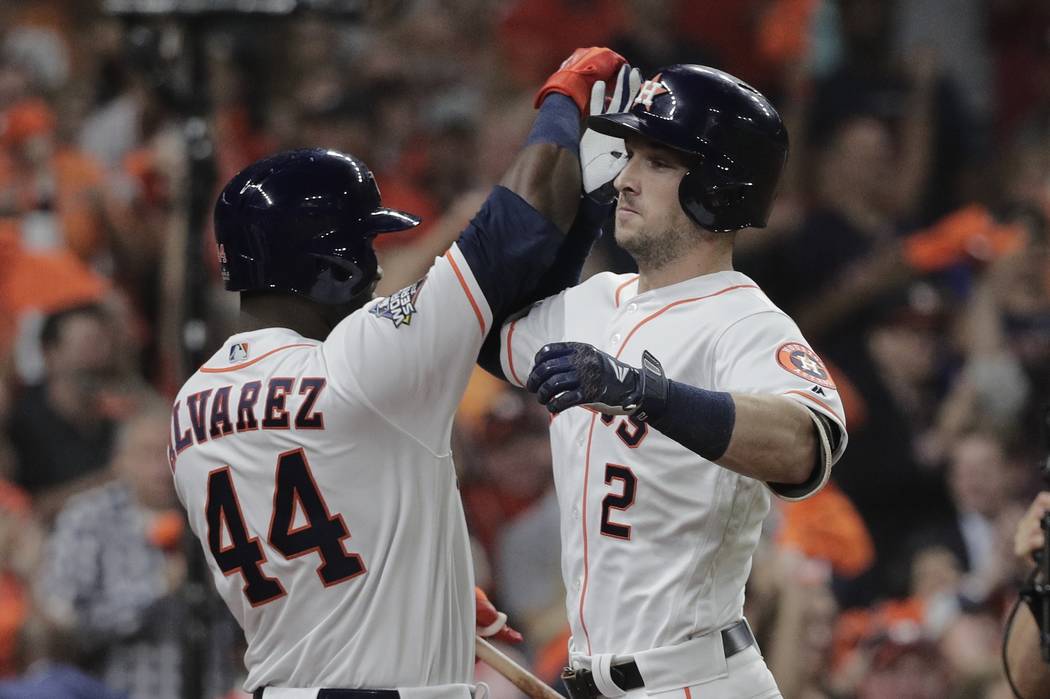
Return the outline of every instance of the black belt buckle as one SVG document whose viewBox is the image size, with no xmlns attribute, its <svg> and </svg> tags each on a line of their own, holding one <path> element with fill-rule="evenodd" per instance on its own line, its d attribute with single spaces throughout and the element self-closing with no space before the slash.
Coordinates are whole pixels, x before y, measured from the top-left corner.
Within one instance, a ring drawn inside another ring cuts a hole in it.
<svg viewBox="0 0 1050 699">
<path fill-rule="evenodd" d="M 570 699 L 593 699 L 602 696 L 595 683 L 591 672 L 587 669 L 574 669 L 570 667 L 565 667 L 561 675 L 561 678 L 564 684 Z"/>
<path fill-rule="evenodd" d="M 603 696 L 593 679 L 593 674 L 590 670 L 583 668 L 575 670 L 566 666 L 561 676 L 571 699 L 595 699 Z M 635 663 L 632 661 L 626 664 L 614 665 L 610 668 L 610 673 L 615 684 L 623 690 L 628 691 L 642 687 L 644 683 Z"/>
</svg>

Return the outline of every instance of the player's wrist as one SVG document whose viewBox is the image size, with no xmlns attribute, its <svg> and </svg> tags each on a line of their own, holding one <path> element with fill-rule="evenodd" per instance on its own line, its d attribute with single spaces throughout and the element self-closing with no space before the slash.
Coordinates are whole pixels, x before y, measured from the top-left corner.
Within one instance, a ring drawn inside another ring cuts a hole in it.
<svg viewBox="0 0 1050 699">
<path fill-rule="evenodd" d="M 549 143 L 579 155 L 580 125 L 580 112 L 573 100 L 563 94 L 553 93 L 544 99 L 532 128 L 526 140 L 525 146 L 541 143 Z"/>
<path fill-rule="evenodd" d="M 646 422 L 662 433 L 705 459 L 714 462 L 721 458 L 728 449 L 735 426 L 736 415 L 735 402 L 731 394 L 727 392 L 713 391 L 666 379 L 666 396 L 662 413 L 659 417 L 649 416 Z"/>
<path fill-rule="evenodd" d="M 639 398 L 637 407 L 633 413 L 634 417 L 643 422 L 660 419 L 665 413 L 667 404 L 668 382 L 661 363 L 646 349 L 642 356 L 642 365 L 638 370 Z"/>
</svg>

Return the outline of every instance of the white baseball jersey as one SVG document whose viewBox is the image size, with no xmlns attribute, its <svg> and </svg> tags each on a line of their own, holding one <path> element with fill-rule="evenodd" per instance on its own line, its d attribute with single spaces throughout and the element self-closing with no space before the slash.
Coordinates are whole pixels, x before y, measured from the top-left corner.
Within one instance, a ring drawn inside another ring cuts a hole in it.
<svg viewBox="0 0 1050 699">
<path fill-rule="evenodd" d="M 468 540 L 449 443 L 453 416 L 492 318 L 490 307 L 458 245 L 431 267 L 425 279 L 388 298 L 376 299 L 341 322 L 323 343 L 279 327 L 233 335 L 180 390 L 174 405 L 170 458 L 178 494 L 202 543 L 217 589 L 244 630 L 248 644 L 246 688 L 275 687 L 393 688 L 471 683 L 474 654 L 473 574 Z"/>
<path fill-rule="evenodd" d="M 626 417 L 608 417 L 581 406 L 559 413 L 551 424 L 553 466 L 561 516 L 562 560 L 574 654 L 629 653 L 678 644 L 694 636 L 730 625 L 742 617 L 744 587 L 770 500 L 767 485 L 711 463 L 645 424 Z M 736 271 L 724 271 L 637 294 L 637 276 L 604 273 L 534 306 L 525 316 L 503 325 L 501 359 L 505 375 L 519 386 L 528 378 L 536 352 L 549 341 L 587 342 L 633 366 L 641 366 L 642 350 L 648 350 L 661 362 L 669 379 L 712 390 L 785 395 L 831 420 L 840 434 L 828 464 L 796 498 L 814 492 L 826 481 L 830 466 L 846 446 L 843 412 L 835 386 L 817 355 L 810 349 L 794 322 L 771 302 L 751 279 Z"/>
</svg>

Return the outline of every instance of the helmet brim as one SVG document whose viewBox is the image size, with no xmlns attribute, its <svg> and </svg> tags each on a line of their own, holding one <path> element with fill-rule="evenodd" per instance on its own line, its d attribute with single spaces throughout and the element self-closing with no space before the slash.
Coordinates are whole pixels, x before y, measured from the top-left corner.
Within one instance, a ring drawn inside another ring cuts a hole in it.
<svg viewBox="0 0 1050 699">
<path fill-rule="evenodd" d="M 644 135 L 642 120 L 633 113 L 621 113 L 590 116 L 587 120 L 587 127 L 599 133 L 622 139 L 634 135 Z"/>
<path fill-rule="evenodd" d="M 368 223 L 370 232 L 375 233 L 387 233 L 401 231 L 416 227 L 421 223 L 421 219 L 414 215 L 394 209 L 386 208 L 378 208 L 369 215 Z"/>
<path fill-rule="evenodd" d="M 689 156 L 703 156 L 702 151 L 688 148 L 678 145 L 679 141 L 673 131 L 673 125 L 655 124 L 631 112 L 590 116 L 587 121 L 588 128 L 602 134 L 622 139 L 638 136 Z"/>
</svg>

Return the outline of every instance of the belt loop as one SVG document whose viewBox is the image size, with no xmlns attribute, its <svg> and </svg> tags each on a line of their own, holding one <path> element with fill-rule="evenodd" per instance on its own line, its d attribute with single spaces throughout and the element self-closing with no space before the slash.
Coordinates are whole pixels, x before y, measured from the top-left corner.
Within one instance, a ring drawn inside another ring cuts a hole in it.
<svg viewBox="0 0 1050 699">
<path fill-rule="evenodd" d="M 592 656 L 592 673 L 594 682 L 599 691 L 606 697 L 614 698 L 624 696 L 627 692 L 616 684 L 612 678 L 611 671 L 611 667 L 614 654 L 599 654 Z"/>
</svg>

